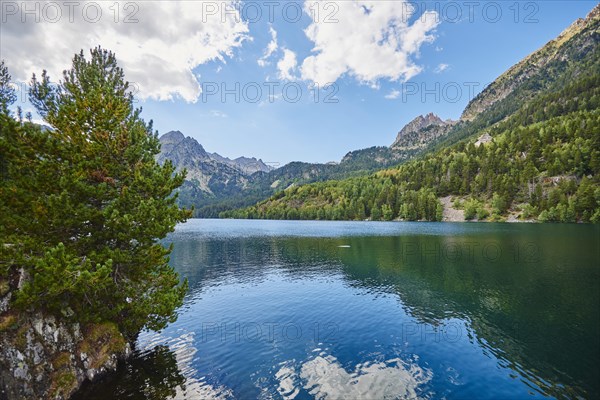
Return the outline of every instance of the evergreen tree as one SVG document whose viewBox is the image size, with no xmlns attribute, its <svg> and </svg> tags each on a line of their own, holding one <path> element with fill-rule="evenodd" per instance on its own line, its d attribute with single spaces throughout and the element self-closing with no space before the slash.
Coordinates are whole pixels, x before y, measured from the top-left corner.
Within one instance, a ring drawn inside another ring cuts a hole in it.
<svg viewBox="0 0 600 400">
<path fill-rule="evenodd" d="M 3 59 L 0 62 L 0 113 L 8 114 L 8 107 L 15 102 L 16 98 L 16 94 L 14 88 L 10 86 L 11 81 L 11 77 L 5 64 Z"/>
<path fill-rule="evenodd" d="M 33 75 L 29 99 L 52 130 L 43 131 L 3 120 L 3 146 L 7 147 L 5 130 L 13 134 L 8 163 L 9 179 L 5 180 L 0 194 L 4 207 L 2 225 L 11 231 L 12 253 L 3 262 L 22 269 L 27 279 L 17 295 L 16 306 L 23 308 L 42 308 L 54 313 L 68 315 L 81 322 L 110 321 L 117 323 L 123 333 L 133 339 L 142 328 L 160 329 L 176 318 L 174 311 L 182 302 L 187 286 L 167 263 L 170 250 L 158 242 L 189 216 L 189 212 L 178 207 L 172 192 L 182 184 L 185 173 L 176 173 L 171 163 L 157 164 L 154 157 L 159 151 L 158 135 L 140 117 L 141 109 L 133 108 L 133 96 L 113 53 L 96 47 L 88 61 L 82 52 L 74 57 L 72 66 L 57 85 L 52 84 L 45 70 L 39 80 Z M 14 193 L 19 193 L 19 201 L 14 201 Z M 24 130 L 36 131 L 25 135 Z"/>
<path fill-rule="evenodd" d="M 382 216 L 383 220 L 387 221 L 391 221 L 393 218 L 393 211 L 391 207 L 387 204 L 384 204 L 382 207 Z"/>
</svg>

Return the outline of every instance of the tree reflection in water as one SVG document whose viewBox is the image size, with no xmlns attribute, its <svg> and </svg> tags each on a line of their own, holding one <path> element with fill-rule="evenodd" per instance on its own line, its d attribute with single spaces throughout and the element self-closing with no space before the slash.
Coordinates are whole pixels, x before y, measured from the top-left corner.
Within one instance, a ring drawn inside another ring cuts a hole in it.
<svg viewBox="0 0 600 400">
<path fill-rule="evenodd" d="M 176 354 L 165 345 L 159 345 L 148 351 L 142 352 L 125 361 L 120 362 L 116 372 L 108 374 L 99 381 L 92 384 L 87 381 L 71 400 L 104 400 L 108 398 L 151 400 L 162 400 L 175 397 L 179 390 L 183 389 L 186 380 L 179 369 Z"/>
</svg>

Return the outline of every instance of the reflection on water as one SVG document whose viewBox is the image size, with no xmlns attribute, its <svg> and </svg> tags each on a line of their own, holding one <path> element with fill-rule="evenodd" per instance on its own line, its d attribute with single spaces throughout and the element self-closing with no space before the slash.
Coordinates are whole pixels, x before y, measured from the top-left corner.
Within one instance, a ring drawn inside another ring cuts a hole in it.
<svg viewBox="0 0 600 400">
<path fill-rule="evenodd" d="M 333 398 L 352 399 L 368 398 L 373 399 L 387 399 L 391 398 L 418 399 L 417 389 L 419 385 L 428 382 L 431 378 L 431 373 L 414 364 L 409 365 L 404 361 L 398 358 L 381 362 L 368 361 L 357 365 L 352 372 L 347 372 L 335 357 L 328 355 L 321 354 L 300 366 L 299 380 L 294 370 L 288 366 L 284 366 L 277 372 L 276 377 L 280 382 L 278 391 L 285 399 L 294 399 L 299 392 L 298 386 L 303 385 L 310 395 L 318 399 L 329 399 Z"/>
<path fill-rule="evenodd" d="M 599 397 L 600 321 L 600 279 L 599 228 L 594 226 L 556 225 L 281 222 L 275 221 L 193 221 L 183 225 L 169 238 L 176 245 L 170 262 L 190 283 L 190 289 L 178 321 L 159 334 L 143 334 L 139 343 L 139 356 L 125 363 L 115 375 L 99 385 L 89 385 L 81 398 L 179 398 L 183 399 L 238 398 L 494 398 L 521 397 L 592 398 Z"/>
<path fill-rule="evenodd" d="M 123 399 L 173 400 L 194 399 L 227 399 L 232 397 L 231 391 L 223 387 L 213 387 L 201 377 L 197 377 L 197 372 L 193 367 L 192 362 L 197 351 L 194 346 L 193 333 L 185 333 L 178 337 L 170 340 L 157 333 L 146 333 L 141 336 L 138 345 L 135 356 L 128 360 L 120 363 L 117 374 L 112 374 L 93 384 L 87 382 L 72 400 L 103 400 L 108 398 Z"/>
<path fill-rule="evenodd" d="M 99 400 L 108 398 L 119 399 L 144 399 L 161 400 L 174 396 L 186 380 L 179 370 L 174 352 L 166 346 L 158 346 L 149 351 L 140 353 L 135 357 L 119 365 L 119 374 L 114 374 L 94 384 L 87 384 L 72 398 L 75 400 Z"/>
</svg>

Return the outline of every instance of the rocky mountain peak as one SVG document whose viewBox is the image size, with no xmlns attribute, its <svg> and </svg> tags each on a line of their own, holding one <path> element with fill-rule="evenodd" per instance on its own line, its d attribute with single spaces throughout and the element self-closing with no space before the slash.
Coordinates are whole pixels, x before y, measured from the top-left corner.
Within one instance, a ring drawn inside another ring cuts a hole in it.
<svg viewBox="0 0 600 400">
<path fill-rule="evenodd" d="M 449 120 L 447 121 L 442 120 L 440 117 L 433 113 L 428 113 L 428 114 L 418 116 L 402 128 L 391 148 L 395 149 L 404 148 L 420 147 L 428 143 L 432 140 L 446 133 L 447 133 L 449 127 L 453 125 L 454 121 Z"/>
<path fill-rule="evenodd" d="M 600 18 L 600 4 L 597 5 L 597 6 L 593 8 L 587 16 L 586 19 L 587 20 L 597 19 Z"/>
<path fill-rule="evenodd" d="M 178 131 L 171 131 L 166 133 L 160 137 L 160 141 L 162 144 L 166 143 L 170 143 L 177 144 L 184 140 L 185 139 L 185 135 L 181 132 L 177 130 Z"/>
<path fill-rule="evenodd" d="M 420 131 L 425 128 L 434 125 L 439 126 L 444 125 L 444 121 L 436 115 L 432 113 L 427 113 L 429 114 L 419 116 L 414 119 L 405 126 L 402 129 L 399 134 L 401 136 Z"/>
<path fill-rule="evenodd" d="M 185 167 L 190 166 L 199 161 L 209 160 L 210 156 L 200 144 L 194 139 L 190 137 L 185 137 L 185 135 L 179 131 L 170 131 L 159 138 L 161 145 L 161 151 L 157 158 L 158 163 L 162 163 L 167 159 L 171 160 L 176 166 Z"/>
<path fill-rule="evenodd" d="M 186 137 L 182 132 L 174 130 L 162 135 L 159 139 L 162 149 L 155 159 L 161 164 L 168 160 L 172 161 L 177 170 L 187 169 L 186 181 L 193 181 L 196 188 L 205 193 L 212 194 L 214 189 L 218 190 L 228 185 L 246 185 L 248 178 L 256 172 L 269 172 L 274 168 L 255 158 L 239 157 L 234 160 L 222 156 L 217 153 L 208 153 L 198 141 L 190 136 Z"/>
</svg>

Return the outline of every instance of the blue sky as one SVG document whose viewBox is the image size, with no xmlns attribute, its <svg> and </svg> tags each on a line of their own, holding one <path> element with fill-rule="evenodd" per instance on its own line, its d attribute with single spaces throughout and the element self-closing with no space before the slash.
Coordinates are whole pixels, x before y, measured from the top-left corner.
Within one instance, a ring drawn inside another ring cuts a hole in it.
<svg viewBox="0 0 600 400">
<path fill-rule="evenodd" d="M 291 6 L 275 2 L 271 19 L 265 2 L 242 2 L 237 8 L 238 15 L 233 23 L 222 16 L 211 25 L 205 16 L 214 9 L 205 6 L 197 13 L 178 8 L 179 14 L 150 2 L 138 3 L 136 30 L 127 25 L 114 27 L 111 21 L 77 27 L 64 22 L 26 26 L 29 36 L 15 33 L 23 26 L 6 22 L 0 47 L 13 76 L 24 80 L 30 71 L 41 67 L 60 71 L 58 57 L 97 41 L 116 52 L 119 60 L 123 59 L 126 76 L 140 86 L 139 101 L 145 119 L 152 119 L 160 134 L 175 129 L 195 138 L 208 150 L 228 157 L 253 156 L 278 165 L 293 161 L 325 162 L 338 161 L 349 151 L 376 145 L 390 145 L 402 126 L 418 115 L 433 112 L 444 118 L 457 119 L 473 93 L 477 92 L 508 68 L 555 37 L 578 18 L 583 18 L 596 5 L 597 1 L 481 2 L 416 2 L 400 7 L 393 1 L 359 1 L 363 11 L 347 11 L 349 1 L 314 3 L 319 15 L 306 13 L 311 5 L 307 1 Z M 63 35 L 67 43 L 78 28 L 92 33 L 85 40 L 66 44 L 41 60 L 19 61 L 32 55 L 18 55 L 30 35 L 32 47 L 36 35 L 52 35 L 55 42 Z M 370 38 L 379 28 L 383 33 L 375 43 Z M 305 12 L 298 21 L 292 20 L 298 9 Z M 222 98 L 222 88 L 235 92 Z M 312 35 L 306 31 L 310 25 L 318 31 Z M 4 15 L 13 14 L 14 10 L 3 9 Z M 256 9 L 261 9 L 262 17 L 256 17 Z M 330 88 L 322 87 L 329 82 L 335 83 Z"/>
</svg>

